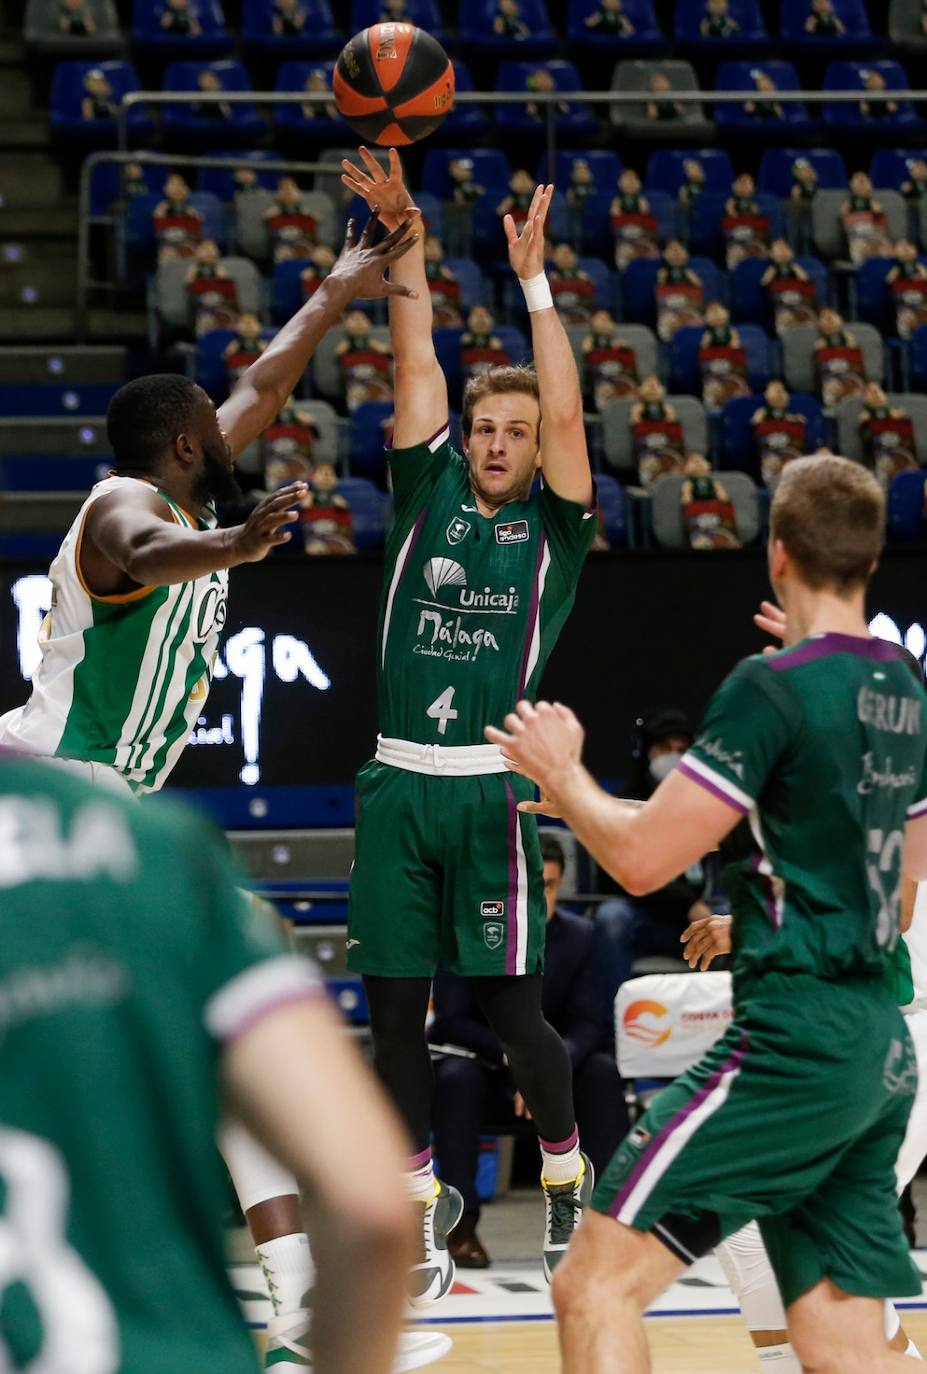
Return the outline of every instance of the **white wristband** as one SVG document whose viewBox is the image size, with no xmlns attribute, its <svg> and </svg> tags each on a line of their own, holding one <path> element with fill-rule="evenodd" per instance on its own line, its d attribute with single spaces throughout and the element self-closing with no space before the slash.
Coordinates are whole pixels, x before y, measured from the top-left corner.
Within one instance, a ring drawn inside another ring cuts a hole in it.
<svg viewBox="0 0 927 1374">
<path fill-rule="evenodd" d="M 553 297 L 546 274 L 543 271 L 530 279 L 518 279 L 524 294 L 527 310 L 531 313 L 544 309 L 553 307 Z"/>
</svg>

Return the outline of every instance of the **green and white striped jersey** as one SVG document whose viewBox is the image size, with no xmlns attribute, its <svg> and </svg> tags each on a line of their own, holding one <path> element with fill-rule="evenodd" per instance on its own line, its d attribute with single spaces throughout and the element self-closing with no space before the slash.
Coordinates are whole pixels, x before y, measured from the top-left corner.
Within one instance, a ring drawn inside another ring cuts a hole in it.
<svg viewBox="0 0 927 1374">
<path fill-rule="evenodd" d="M 100 762 L 114 768 L 138 794 L 159 790 L 176 764 L 208 694 L 219 638 L 226 619 L 228 575 L 225 570 L 171 586 L 144 587 L 125 595 L 99 597 L 88 591 L 79 569 L 81 536 L 92 503 L 141 479 L 111 476 L 93 487 L 50 568 L 53 604 L 40 633 L 41 661 L 34 675 L 29 702 L 0 718 L 0 744 L 31 753 Z M 161 491 L 176 523 L 188 528 L 208 528 L 215 520 L 195 520 Z"/>
</svg>

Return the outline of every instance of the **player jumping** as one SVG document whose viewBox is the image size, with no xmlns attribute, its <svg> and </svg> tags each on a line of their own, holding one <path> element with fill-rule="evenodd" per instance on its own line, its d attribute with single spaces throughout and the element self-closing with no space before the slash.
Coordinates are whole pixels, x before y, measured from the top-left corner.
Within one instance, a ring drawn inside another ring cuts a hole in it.
<svg viewBox="0 0 927 1374">
<path fill-rule="evenodd" d="M 530 315 L 535 368 L 495 368 L 468 385 L 463 404 L 463 457 L 450 445 L 447 384 L 435 354 L 423 245 L 418 242 L 391 275 L 418 294 L 389 302 L 395 364 L 395 425 L 389 462 L 397 516 L 388 542 L 378 644 L 380 736 L 376 756 L 357 776 L 358 820 L 348 928 L 349 966 L 364 975 L 378 1070 L 407 1123 L 417 1152 L 409 1165 L 409 1192 L 423 1207 L 422 1249 L 412 1277 L 412 1302 L 432 1303 L 449 1290 L 454 1271 L 446 1239 L 461 1213 L 461 1197 L 435 1179 L 430 1151 L 432 1072 L 424 1028 L 432 977 L 438 964 L 474 979 L 478 999 L 503 1048 L 539 1132 L 546 1206 L 545 1273 L 560 1260 L 591 1188 L 590 1165 L 580 1153 L 572 1102 L 569 1056 L 540 1009 L 545 910 L 537 823 L 516 811 L 530 791 L 522 779 L 508 774 L 498 749 L 482 742 L 483 722 L 534 691 L 574 599 L 580 570 L 595 533 L 593 486 L 586 448 L 580 388 L 573 355 L 544 274 L 544 228 L 553 188 L 538 186 L 521 234 L 506 216 L 509 261 L 522 286 Z M 415 212 L 395 150 L 390 150 L 388 174 L 361 148 L 363 169 L 345 160 L 344 184 L 379 208 L 387 228 Z"/>
<path fill-rule="evenodd" d="M 662 1093 L 618 1149 L 553 1286 L 566 1374 L 643 1374 L 651 1367 L 641 1314 L 685 1267 L 756 1217 L 775 1272 L 795 1351 L 805 1371 L 880 1374 L 911 1367 L 885 1340 L 880 1299 L 921 1292 L 921 1277 L 911 1263 L 896 1202 L 894 1169 L 917 1083 L 914 1051 L 886 974 L 898 937 L 902 868 L 915 879 L 927 878 L 927 695 L 898 648 L 868 634 L 864 594 L 884 542 L 885 500 L 873 477 L 854 462 L 826 457 L 796 461 L 784 472 L 771 512 L 770 576 L 787 619 L 789 648 L 744 660 L 715 694 L 696 744 L 641 810 L 606 796 L 581 765 L 582 728 L 565 706 L 523 704 L 487 736 L 543 790 L 532 811 L 554 805 L 605 869 L 633 893 L 650 891 L 723 842 L 733 912 L 735 1016 L 731 1027 L 701 1061 Z"/>
</svg>

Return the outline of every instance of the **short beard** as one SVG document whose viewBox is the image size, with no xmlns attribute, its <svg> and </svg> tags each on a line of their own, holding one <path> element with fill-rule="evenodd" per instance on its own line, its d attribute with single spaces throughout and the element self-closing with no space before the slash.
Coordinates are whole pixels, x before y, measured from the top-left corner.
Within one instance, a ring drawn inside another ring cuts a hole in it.
<svg viewBox="0 0 927 1374">
<path fill-rule="evenodd" d="M 204 450 L 204 461 L 202 470 L 193 481 L 191 491 L 196 502 L 201 505 L 230 503 L 239 500 L 242 496 L 242 492 L 234 472 L 230 469 L 224 452 L 219 456 L 218 450 Z"/>
<path fill-rule="evenodd" d="M 498 509 L 507 504 L 514 502 L 524 503 L 529 499 L 537 472 L 532 470 L 531 476 L 519 485 L 514 483 L 506 492 L 494 496 L 483 489 L 477 480 L 475 472 L 471 466 L 469 476 L 469 483 L 473 493 L 494 509 Z"/>
</svg>

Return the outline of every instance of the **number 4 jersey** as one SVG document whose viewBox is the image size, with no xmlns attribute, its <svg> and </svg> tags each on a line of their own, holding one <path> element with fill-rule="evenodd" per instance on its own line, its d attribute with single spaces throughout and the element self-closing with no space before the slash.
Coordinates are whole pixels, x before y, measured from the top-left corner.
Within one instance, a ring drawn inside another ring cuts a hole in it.
<svg viewBox="0 0 927 1374">
<path fill-rule="evenodd" d="M 595 511 L 559 497 L 546 485 L 526 501 L 509 503 L 492 517 L 481 516 L 470 488 L 468 462 L 450 446 L 447 428 L 428 443 L 390 453 L 390 461 L 396 503 L 396 521 L 388 543 L 378 645 L 379 719 L 382 736 L 425 744 L 468 746 L 484 744 L 484 726 L 500 722 L 520 697 L 532 697 L 573 602 L 580 570 L 596 533 Z"/>
<path fill-rule="evenodd" d="M 744 814 L 746 821 L 724 842 L 725 881 L 734 913 L 735 974 L 740 994 L 766 972 L 806 973 L 826 979 L 884 974 L 898 939 L 903 838 L 907 820 L 927 815 L 927 695 L 904 651 L 883 640 L 829 633 L 811 637 L 784 651 L 745 659 L 725 681 L 710 704 L 700 736 L 678 767 L 684 774 Z"/>
</svg>

